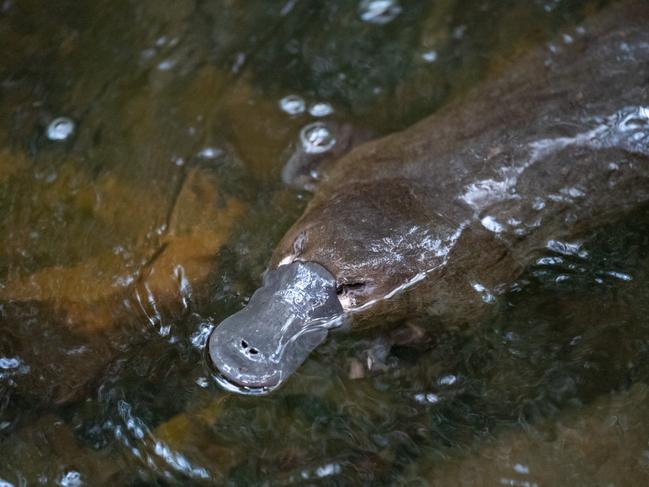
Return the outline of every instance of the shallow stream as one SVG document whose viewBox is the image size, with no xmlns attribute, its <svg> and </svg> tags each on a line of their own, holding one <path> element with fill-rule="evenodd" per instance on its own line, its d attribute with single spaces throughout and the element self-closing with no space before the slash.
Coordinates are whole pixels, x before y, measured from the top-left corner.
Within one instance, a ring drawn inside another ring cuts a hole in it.
<svg viewBox="0 0 649 487">
<path fill-rule="evenodd" d="M 310 193 L 285 187 L 280 176 L 306 125 L 325 120 L 374 137 L 402 129 L 458 98 L 487 77 L 499 75 L 518 56 L 539 45 L 553 51 L 582 33 L 581 23 L 605 4 L 590 0 L 302 1 L 177 0 L 137 1 L 3 0 L 0 4 L 0 319 L 0 485 L 421 485 L 645 485 L 649 471 L 649 209 L 641 209 L 579 242 L 556 242 L 507 292 L 495 317 L 468 330 L 449 330 L 422 319 L 402 324 L 404 345 L 385 349 L 386 326 L 330 337 L 285 386 L 267 397 L 243 397 L 221 391 L 210 379 L 202 350 L 212 326 L 242 307 L 257 286 L 275 244 L 304 208 Z"/>
</svg>

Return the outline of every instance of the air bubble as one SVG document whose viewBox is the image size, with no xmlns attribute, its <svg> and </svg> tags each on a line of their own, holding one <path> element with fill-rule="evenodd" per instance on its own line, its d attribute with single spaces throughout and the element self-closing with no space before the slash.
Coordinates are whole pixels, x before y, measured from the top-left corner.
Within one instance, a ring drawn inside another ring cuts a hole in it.
<svg viewBox="0 0 649 487">
<path fill-rule="evenodd" d="M 458 379 L 455 375 L 449 374 L 444 376 L 443 376 L 438 379 L 438 384 L 441 385 L 446 386 L 450 386 L 456 383 Z"/>
<path fill-rule="evenodd" d="M 161 71 L 168 71 L 174 68 L 177 63 L 177 61 L 173 59 L 165 59 L 158 64 L 158 69 Z"/>
<path fill-rule="evenodd" d="M 63 487 L 77 487 L 82 485 L 81 474 L 77 471 L 73 470 L 69 470 L 60 478 L 59 484 Z"/>
<path fill-rule="evenodd" d="M 401 12 L 401 7 L 395 0 L 363 0 L 360 5 L 359 9 L 361 20 L 370 23 L 381 25 L 389 23 L 397 17 Z"/>
<path fill-rule="evenodd" d="M 333 113 L 333 107 L 329 103 L 323 102 L 313 103 L 309 108 L 309 112 L 311 116 L 318 117 L 324 117 L 329 115 Z"/>
<path fill-rule="evenodd" d="M 64 117 L 58 117 L 49 124 L 47 128 L 47 138 L 53 141 L 62 141 L 67 139 L 73 135 L 75 128 L 75 124 L 70 118 Z"/>
<path fill-rule="evenodd" d="M 198 152 L 198 156 L 204 159 L 213 159 L 218 157 L 224 153 L 221 149 L 214 147 L 206 147 L 202 149 L 202 150 Z"/>
<path fill-rule="evenodd" d="M 299 115 L 305 111 L 305 102 L 300 96 L 294 95 L 288 95 L 280 100 L 279 103 L 281 110 L 290 115 Z"/>
<path fill-rule="evenodd" d="M 332 148 L 335 144 L 336 140 L 332 132 L 328 129 L 326 125 L 320 122 L 315 122 L 304 127 L 300 132 L 300 140 L 304 150 L 307 153 L 314 154 L 318 154 L 326 152 Z"/>
<path fill-rule="evenodd" d="M 438 54 L 436 50 L 431 50 L 421 54 L 421 58 L 427 63 L 431 63 L 435 62 L 438 58 Z"/>
</svg>

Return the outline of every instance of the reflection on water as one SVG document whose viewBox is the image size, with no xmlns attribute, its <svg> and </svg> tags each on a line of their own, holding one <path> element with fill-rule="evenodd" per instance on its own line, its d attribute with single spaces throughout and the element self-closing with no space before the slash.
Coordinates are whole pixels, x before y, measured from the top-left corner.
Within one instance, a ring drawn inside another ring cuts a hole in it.
<svg viewBox="0 0 649 487">
<path fill-rule="evenodd" d="M 508 292 L 501 314 L 468 333 L 432 328 L 425 318 L 390 331 L 384 329 L 335 337 L 321 347 L 286 386 L 269 397 L 237 397 L 215 388 L 203 360 L 203 346 L 214 324 L 242 307 L 256 286 L 275 243 L 300 213 L 308 196 L 281 183 L 282 167 L 305 142 L 317 152 L 331 142 L 330 123 L 377 135 L 405 127 L 507 65 L 507 61 L 567 25 L 562 42 L 569 43 L 579 21 L 600 7 L 597 1 L 474 2 L 372 1 L 313 2 L 271 1 L 249 5 L 234 1 L 91 2 L 7 0 L 0 7 L 0 40 L 6 48 L 0 61 L 0 236 L 0 483 L 62 485 L 202 483 L 309 483 L 466 484 L 537 485 L 616 483 L 641 484 L 646 467 L 646 394 L 648 339 L 649 214 L 643 210 L 581 242 L 555 242 Z"/>
</svg>

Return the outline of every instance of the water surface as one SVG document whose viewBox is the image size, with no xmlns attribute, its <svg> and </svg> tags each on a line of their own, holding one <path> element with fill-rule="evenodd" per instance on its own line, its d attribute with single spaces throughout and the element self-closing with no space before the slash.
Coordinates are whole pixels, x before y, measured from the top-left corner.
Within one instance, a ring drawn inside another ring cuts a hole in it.
<svg viewBox="0 0 649 487">
<path fill-rule="evenodd" d="M 212 326 L 243 306 L 257 285 L 274 245 L 302 210 L 310 195 L 285 187 L 280 173 L 299 141 L 301 128 L 320 120 L 332 120 L 377 135 L 401 129 L 465 93 L 485 77 L 497 75 L 520 54 L 539 44 L 551 49 L 580 35 L 580 23 L 603 5 L 594 1 L 299 2 L 177 1 L 6 2 L 0 6 L 0 40 L 5 48 L 0 67 L 0 366 L 0 484 L 17 485 L 329 484 L 466 485 L 641 485 L 647 470 L 646 361 L 648 351 L 649 213 L 643 209 L 579 242 L 558 242 L 506 293 L 497 316 L 466 331 L 447 330 L 426 320 L 400 324 L 402 345 L 387 350 L 384 338 L 391 332 L 379 322 L 374 330 L 334 336 L 311 357 L 285 387 L 265 398 L 234 396 L 215 387 L 204 364 L 203 345 Z"/>
</svg>

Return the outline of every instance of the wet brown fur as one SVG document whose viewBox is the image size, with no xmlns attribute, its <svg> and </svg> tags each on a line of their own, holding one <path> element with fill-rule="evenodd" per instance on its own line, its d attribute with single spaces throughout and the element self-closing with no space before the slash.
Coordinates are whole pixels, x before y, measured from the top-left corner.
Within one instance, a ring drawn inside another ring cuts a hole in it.
<svg viewBox="0 0 649 487">
<path fill-rule="evenodd" d="M 625 106 L 649 106 L 649 3 L 635 0 L 609 9 L 587 22 L 583 36 L 572 32 L 573 44 L 556 43 L 557 53 L 544 46 L 522 58 L 503 78 L 490 81 L 473 91 L 462 103 L 452 105 L 402 132 L 360 146 L 334 164 L 302 216 L 277 246 L 270 267 L 274 269 L 285 256 L 321 263 L 336 277 L 341 293 L 349 293 L 358 305 L 385 295 L 423 270 L 433 269 L 421 283 L 358 314 L 358 318 L 374 317 L 399 318 L 424 311 L 450 324 L 472 323 L 492 307 L 471 286 L 477 282 L 496 294 L 507 287 L 551 239 L 566 239 L 580 236 L 649 200 L 649 139 L 631 151 L 624 143 L 597 148 L 574 145 L 546 154 L 521 174 L 515 188 L 521 199 L 493 202 L 477 214 L 460 197 L 472 181 L 496 178 L 500 169 L 512 167 L 528 156 L 531 142 L 574 136 L 587 130 L 586 117 L 611 115 Z M 447 235 L 464 222 L 468 222 L 446 260 L 431 258 L 421 259 L 420 232 L 408 237 L 407 231 L 415 226 L 432 235 Z M 479 223 L 485 215 L 528 221 L 540 218 L 540 224 L 520 234 L 507 230 L 497 235 Z M 565 201 L 549 201 L 543 210 L 532 209 L 532 198 L 560 194 L 564 188 L 575 186 L 586 195 Z M 379 242 L 391 242 L 383 248 L 368 247 Z M 610 166 L 613 162 L 620 168 L 612 172 Z"/>
</svg>

